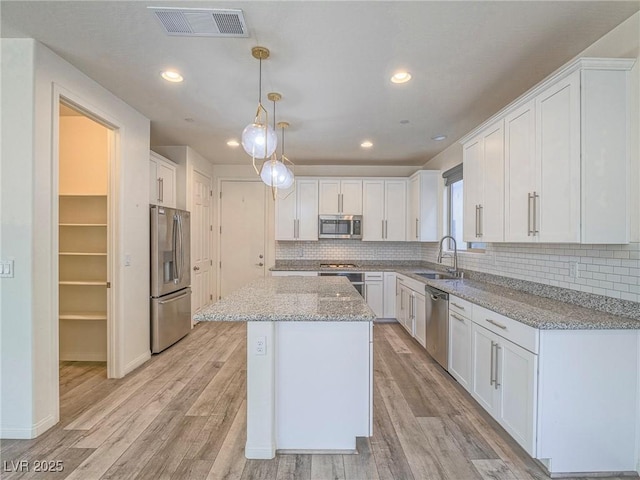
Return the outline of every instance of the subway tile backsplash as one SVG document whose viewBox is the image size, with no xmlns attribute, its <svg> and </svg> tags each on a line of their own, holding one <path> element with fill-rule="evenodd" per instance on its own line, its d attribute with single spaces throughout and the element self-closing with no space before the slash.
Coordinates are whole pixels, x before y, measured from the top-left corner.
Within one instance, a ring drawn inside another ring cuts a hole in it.
<svg viewBox="0 0 640 480">
<path fill-rule="evenodd" d="M 631 243 L 627 245 L 534 244 L 488 244 L 485 253 L 459 253 L 459 268 L 503 276 L 636 302 L 640 302 L 640 243 Z M 388 242 L 365 242 L 354 240 L 321 240 L 317 242 L 276 242 L 276 260 L 308 259 L 313 260 L 409 260 L 435 262 L 438 251 L 438 243 Z"/>
</svg>

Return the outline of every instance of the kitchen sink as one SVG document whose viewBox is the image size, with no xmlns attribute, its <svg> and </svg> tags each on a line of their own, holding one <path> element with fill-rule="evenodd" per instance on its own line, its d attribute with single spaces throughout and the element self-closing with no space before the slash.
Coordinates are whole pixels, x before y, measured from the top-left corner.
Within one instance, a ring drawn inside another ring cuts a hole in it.
<svg viewBox="0 0 640 480">
<path fill-rule="evenodd" d="M 416 273 L 416 275 L 429 279 L 457 279 L 457 278 L 451 275 L 443 273 L 431 272 L 427 272 L 429 273 Z"/>
</svg>

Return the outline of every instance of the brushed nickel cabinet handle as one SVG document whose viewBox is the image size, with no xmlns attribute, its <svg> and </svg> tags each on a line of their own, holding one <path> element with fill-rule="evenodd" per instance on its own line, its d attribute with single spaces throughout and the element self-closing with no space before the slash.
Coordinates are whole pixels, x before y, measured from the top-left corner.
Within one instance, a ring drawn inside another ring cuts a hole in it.
<svg viewBox="0 0 640 480">
<path fill-rule="evenodd" d="M 466 321 L 463 318 L 456 315 L 452 313 L 450 315 L 457 320 L 461 321 L 462 322 Z"/>
<path fill-rule="evenodd" d="M 491 341 L 490 363 L 490 385 L 493 385 L 496 380 L 494 378 L 494 350 L 495 342 Z"/>
<path fill-rule="evenodd" d="M 531 218 L 531 201 L 533 197 L 531 193 L 527 193 L 528 197 L 527 213 L 528 215 L 527 224 L 527 228 L 528 230 L 527 235 L 530 236 L 532 235 Z"/>
<path fill-rule="evenodd" d="M 458 303 L 452 302 L 451 302 L 453 306 L 454 306 L 462 310 L 465 310 L 465 307 L 457 304 Z"/>
<path fill-rule="evenodd" d="M 502 329 L 507 330 L 507 326 L 506 326 L 495 321 L 490 319 L 486 319 L 487 322 L 492 324 Z"/>
<path fill-rule="evenodd" d="M 418 239 L 419 237 L 419 220 L 420 219 L 416 218 L 416 231 L 415 238 Z"/>
<path fill-rule="evenodd" d="M 539 234 L 539 232 L 537 223 L 537 206 L 538 200 L 540 197 L 534 190 L 533 195 L 533 235 Z"/>
<path fill-rule="evenodd" d="M 498 380 L 499 374 L 499 369 L 498 365 L 499 359 L 499 349 L 501 348 L 497 342 L 495 344 L 495 375 L 494 386 L 496 390 L 501 386 L 501 385 Z"/>
<path fill-rule="evenodd" d="M 478 211 L 479 211 L 478 215 L 479 221 L 478 220 L 479 226 L 479 237 L 482 237 L 483 235 L 483 206 L 480 204 L 478 207 Z"/>
</svg>

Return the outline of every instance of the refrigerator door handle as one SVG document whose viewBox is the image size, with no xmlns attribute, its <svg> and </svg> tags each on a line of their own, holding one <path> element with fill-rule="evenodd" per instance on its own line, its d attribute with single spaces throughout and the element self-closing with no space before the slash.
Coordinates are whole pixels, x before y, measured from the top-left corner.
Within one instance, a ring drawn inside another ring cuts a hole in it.
<svg viewBox="0 0 640 480">
<path fill-rule="evenodd" d="M 163 305 L 172 302 L 190 295 L 191 292 L 186 292 L 181 295 L 176 297 L 172 297 L 171 299 L 163 301 L 158 302 L 159 305 Z"/>
<path fill-rule="evenodd" d="M 171 280 L 175 281 L 179 278 L 178 269 L 178 227 L 178 215 L 174 213 L 173 222 L 173 227 L 172 236 L 173 234 L 172 243 L 172 262 L 173 260 L 172 276 Z"/>
</svg>

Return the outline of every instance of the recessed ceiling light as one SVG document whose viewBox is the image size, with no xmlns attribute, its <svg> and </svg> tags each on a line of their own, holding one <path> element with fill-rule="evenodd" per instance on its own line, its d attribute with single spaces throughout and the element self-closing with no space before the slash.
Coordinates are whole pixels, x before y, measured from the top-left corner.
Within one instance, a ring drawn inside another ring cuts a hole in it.
<svg viewBox="0 0 640 480">
<path fill-rule="evenodd" d="M 435 141 L 441 141 L 446 139 L 448 137 L 445 135 L 438 135 L 430 138 Z"/>
<path fill-rule="evenodd" d="M 178 83 L 183 81 L 183 78 L 181 74 L 176 71 L 170 70 L 166 70 L 161 73 L 162 78 L 170 82 Z"/>
<path fill-rule="evenodd" d="M 410 122 L 409 120 L 405 119 L 403 120 L 402 120 L 398 123 L 405 125 L 405 124 L 409 124 Z"/>
<path fill-rule="evenodd" d="M 188 123 L 193 123 L 196 121 L 193 118 L 189 117 L 187 118 L 185 118 L 184 121 Z"/>
<path fill-rule="evenodd" d="M 227 140 L 227 145 L 231 147 L 237 147 L 241 144 L 237 141 L 238 140 L 232 139 L 228 141 Z"/>
<path fill-rule="evenodd" d="M 394 74 L 391 78 L 391 82 L 394 83 L 399 84 L 408 82 L 411 78 L 411 74 L 410 73 L 405 71 L 401 71 Z"/>
<path fill-rule="evenodd" d="M 365 140 L 367 141 L 363 141 L 360 146 L 363 148 L 370 148 L 374 145 L 373 144 L 371 141 Z"/>
</svg>

